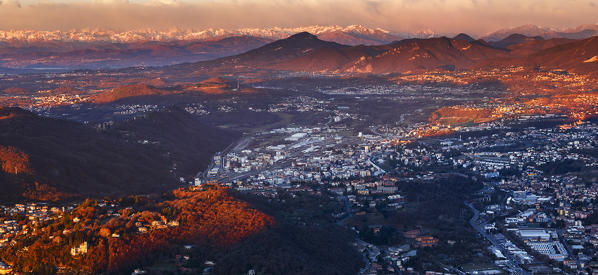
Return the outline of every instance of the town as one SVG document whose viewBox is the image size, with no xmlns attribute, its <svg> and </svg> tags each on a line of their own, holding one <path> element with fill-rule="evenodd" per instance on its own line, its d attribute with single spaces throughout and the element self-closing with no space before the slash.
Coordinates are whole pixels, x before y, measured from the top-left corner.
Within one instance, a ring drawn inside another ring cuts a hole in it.
<svg viewBox="0 0 598 275">
<path fill-rule="evenodd" d="M 241 112 L 251 119 L 256 114 L 283 117 L 289 123 L 274 123 L 255 130 L 244 128 L 243 137 L 214 156 L 208 168 L 193 178 L 180 178 L 181 186 L 200 189 L 215 183 L 246 194 L 283 202 L 282 196 L 304 194 L 329 196 L 339 207 L 326 214 L 340 226 L 350 229 L 355 234 L 354 247 L 362 254 L 365 264 L 360 274 L 588 274 L 597 271 L 598 217 L 593 208 L 596 196 L 598 125 L 595 120 L 586 118 L 595 115 L 593 95 L 574 95 L 576 105 L 564 105 L 559 97 L 545 106 L 536 101 L 510 102 L 497 87 L 467 83 L 468 73 L 454 75 L 429 73 L 389 80 L 363 80 L 350 87 L 324 75 L 310 79 L 276 79 L 253 85 L 256 90 L 280 86 L 289 91 L 275 90 L 276 95 L 265 102 L 249 100 L 237 95 L 219 98 L 214 102 L 202 97 L 191 103 L 184 101 L 177 106 L 196 118 L 219 122 L 220 117 Z M 88 107 L 87 95 L 53 98 L 41 97 L 39 92 L 25 107 L 40 114 L 77 120 L 94 125 L 98 131 L 105 131 L 120 119 L 143 117 L 148 113 L 162 111 L 167 107 L 155 102 L 105 104 L 100 111 Z M 61 219 L 79 204 L 59 205 L 31 203 L 3 207 L 0 247 L 10 245 L 17 236 L 33 232 L 36 224 Z M 179 221 L 157 218 L 149 222 L 137 222 L 128 234 L 141 234 L 176 226 Z M 106 215 L 116 217 L 125 207 L 107 199 L 97 204 L 106 210 Z M 83 242 L 71 246 L 73 258 L 87 253 L 87 245 Z M 583 85 L 566 79 L 579 79 L 574 75 L 543 72 L 573 85 Z M 419 84 L 441 75 L 448 84 Z M 85 112 L 99 112 L 100 121 L 90 122 Z M 0 262 L 0 272 L 10 273 L 11 266 Z M 428 213 L 430 205 L 445 213 Z M 119 238 L 122 232 L 111 232 L 109 238 Z M 158 144 L 141 139 L 140 144 Z M 301 92 L 292 87 L 308 86 Z M 376 111 L 368 110 L 366 106 L 376 106 Z M 538 77 L 538 82 L 553 79 Z M 507 73 L 520 72 L 516 67 Z M 502 72 L 487 73 L 494 77 Z M 451 231 L 441 230 L 442 225 Z"/>
<path fill-rule="evenodd" d="M 328 122 L 311 127 L 291 127 L 276 129 L 248 137 L 229 151 L 215 155 L 211 167 L 203 176 L 195 179 L 195 185 L 216 181 L 239 190 L 263 196 L 276 197 L 278 190 L 293 192 L 313 191 L 313 186 L 322 186 L 338 196 L 339 201 L 347 200 L 347 211 L 334 214 L 340 220 L 356 216 L 374 215 L 382 204 L 386 210 L 399 211 L 409 205 L 400 187 L 402 182 L 425 184 L 436 180 L 447 171 L 473 177 L 483 183 L 484 189 L 465 202 L 475 213 L 470 225 L 478 232 L 479 241 L 486 245 L 492 265 L 477 270 L 478 274 L 498 274 L 504 272 L 518 274 L 531 274 L 535 272 L 581 273 L 597 264 L 592 260 L 598 240 L 592 205 L 596 192 L 596 186 L 586 183 L 590 175 L 574 172 L 592 170 L 598 163 L 594 152 L 598 134 L 598 125 L 592 121 L 586 121 L 564 130 L 557 125 L 566 118 L 556 115 L 520 117 L 458 128 L 448 137 L 423 137 L 413 142 L 398 144 L 392 141 L 414 139 L 410 135 L 417 125 L 409 129 L 385 126 L 382 133 L 362 133 L 349 128 L 333 113 Z M 376 273 L 384 266 L 399 272 L 410 272 L 409 259 L 417 254 L 417 247 L 434 247 L 440 241 L 435 237 L 411 231 L 403 233 L 410 236 L 405 243 L 377 246 L 359 239 L 356 243 L 372 263 L 363 274 Z M 475 270 L 450 270 L 459 273 L 470 273 Z M 490 200 L 497 194 L 501 194 L 501 201 Z"/>
</svg>

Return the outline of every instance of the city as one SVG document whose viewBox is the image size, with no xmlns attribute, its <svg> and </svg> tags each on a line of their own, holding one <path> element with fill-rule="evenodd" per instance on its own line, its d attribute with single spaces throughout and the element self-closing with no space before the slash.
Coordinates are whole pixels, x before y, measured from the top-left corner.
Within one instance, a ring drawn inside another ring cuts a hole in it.
<svg viewBox="0 0 598 275">
<path fill-rule="evenodd" d="M 0 1 L 0 126 L 0 274 L 357 274 L 361 275 L 598 274 L 598 24 L 593 23 L 598 6 L 591 1 L 409 1 L 405 0 L 247 1 L 67 1 Z"/>
</svg>

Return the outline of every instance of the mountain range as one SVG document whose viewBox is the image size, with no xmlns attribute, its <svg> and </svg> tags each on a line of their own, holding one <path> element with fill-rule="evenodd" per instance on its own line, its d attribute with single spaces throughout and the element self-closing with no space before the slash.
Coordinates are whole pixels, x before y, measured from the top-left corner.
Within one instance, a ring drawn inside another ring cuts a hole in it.
<svg viewBox="0 0 598 275">
<path fill-rule="evenodd" d="M 495 57 L 507 55 L 507 50 L 494 48 L 481 42 L 452 39 L 446 37 L 426 39 L 407 39 L 385 45 L 375 46 L 349 46 L 321 40 L 315 35 L 303 32 L 236 56 L 227 57 L 211 61 L 195 63 L 199 70 L 225 70 L 262 69 L 317 72 L 345 72 L 378 73 L 401 72 L 420 69 L 429 69 L 449 65 L 453 67 L 465 67 L 473 65 L 476 59 Z"/>
<path fill-rule="evenodd" d="M 368 46 L 349 46 L 321 40 L 315 35 L 304 32 L 273 42 L 242 54 L 183 66 L 205 71 L 234 71 L 260 69 L 311 72 L 352 73 L 401 73 L 437 69 L 445 69 L 449 70 L 474 68 L 480 66 L 509 66 L 513 65 L 530 66 L 546 66 L 550 68 L 563 68 L 583 72 L 590 72 L 597 63 L 593 59 L 598 53 L 595 47 L 598 43 L 595 37 L 579 40 L 559 38 L 547 39 L 516 34 L 501 40 L 489 43 L 483 40 L 475 40 L 464 33 L 452 38 L 445 37 L 424 39 L 405 39 L 384 45 Z"/>
<path fill-rule="evenodd" d="M 122 43 L 96 42 L 40 41 L 24 47 L 16 46 L 8 46 L 0 47 L 0 67 L 11 68 L 55 68 L 76 69 L 117 68 L 139 66 L 159 66 L 207 60 L 244 52 L 272 41 L 268 39 L 250 36 L 234 36 L 216 40 L 196 41 L 155 41 Z"/>
<path fill-rule="evenodd" d="M 442 66 L 452 63 L 458 68 L 470 65 L 480 58 L 502 57 L 502 49 L 518 55 L 526 55 L 542 49 L 579 39 L 584 39 L 598 34 L 598 25 L 585 25 L 565 30 L 556 30 L 530 25 L 496 31 L 477 40 L 466 34 L 459 34 L 452 39 L 454 45 L 445 48 L 448 52 L 435 56 L 434 52 L 442 49 L 441 43 L 448 41 L 433 32 L 422 32 L 406 34 L 393 33 L 385 30 L 353 25 L 348 27 L 332 26 L 315 26 L 292 28 L 262 28 L 231 30 L 209 29 L 200 31 L 178 30 L 163 32 L 150 30 L 121 32 L 107 31 L 0 31 L 0 69 L 4 71 L 23 69 L 63 70 L 84 69 L 118 68 L 142 66 L 161 66 L 212 60 L 248 52 L 274 41 L 287 39 L 297 33 L 304 32 L 312 34 L 321 40 L 337 43 L 336 47 L 324 47 L 328 50 L 309 53 L 324 58 L 313 63 L 307 58 L 295 62 L 301 69 L 355 72 L 383 72 L 385 67 L 400 63 L 401 71 Z M 405 51 L 410 43 L 423 49 L 416 54 L 410 55 Z M 380 55 L 393 56 L 382 62 Z M 426 44 L 436 48 L 428 52 Z M 281 57 L 287 50 L 275 54 Z M 311 51 L 319 46 L 304 48 Z M 355 60 L 363 57 L 372 61 Z M 458 51 L 467 47 L 469 52 Z M 331 63 L 337 64 L 335 70 Z"/>
<path fill-rule="evenodd" d="M 106 31 L 0 31 L 0 68 L 19 69 L 62 69 L 66 70 L 81 69 L 117 68 L 141 66 L 160 66 L 208 60 L 242 53 L 275 40 L 286 38 L 291 35 L 304 30 L 319 35 L 322 39 L 348 45 L 364 44 L 369 45 L 386 44 L 402 38 L 383 29 L 374 29 L 356 25 L 346 27 L 332 26 L 316 26 L 293 28 L 248 29 L 233 30 L 211 29 L 200 31 L 178 31 L 160 32 L 151 30 L 122 32 Z"/>
<path fill-rule="evenodd" d="M 513 34 L 520 34 L 534 37 L 538 36 L 546 39 L 555 38 L 583 39 L 598 35 L 598 24 L 591 24 L 581 25 L 577 27 L 560 30 L 529 24 L 531 25 L 524 25 L 516 27 L 502 29 L 483 36 L 482 39 L 489 41 L 496 41 L 504 39 Z"/>
<path fill-rule="evenodd" d="M 275 27 L 271 28 L 248 28 L 233 30 L 218 29 L 190 30 L 176 30 L 164 31 L 150 30 L 128 31 L 121 32 L 106 30 L 43 31 L 23 30 L 0 31 L 0 46 L 23 47 L 35 46 L 46 43 L 59 41 L 63 42 L 96 43 L 100 42 L 109 43 L 135 43 L 151 41 L 159 42 L 176 41 L 195 41 L 218 40 L 224 38 L 238 36 L 249 36 L 275 40 L 281 39 L 300 32 L 309 32 L 319 36 L 323 39 L 349 45 L 355 45 L 364 44 L 368 45 L 377 44 L 384 44 L 401 39 L 408 35 L 402 35 L 378 28 L 370 28 L 358 25 L 352 25 L 344 27 L 338 26 L 316 26 L 311 26 L 288 28 Z"/>
<path fill-rule="evenodd" d="M 64 31 L 56 30 L 52 31 L 24 30 L 0 30 L 0 48 L 9 47 L 13 48 L 47 46 L 52 43 L 69 42 L 81 45 L 88 43 L 141 43 L 150 41 L 157 42 L 188 41 L 199 41 L 218 40 L 229 37 L 244 36 L 249 36 L 275 40 L 286 38 L 294 34 L 302 32 L 308 32 L 317 36 L 324 40 L 331 41 L 347 45 L 380 45 L 407 38 L 429 38 L 442 36 L 432 30 L 422 30 L 410 32 L 395 32 L 379 28 L 372 28 L 359 25 L 340 26 L 336 25 L 330 26 L 312 25 L 314 26 L 292 27 L 248 28 L 236 29 L 219 29 L 209 28 L 200 30 L 188 29 L 176 29 L 164 31 L 148 29 L 144 30 L 121 31 L 107 30 L 78 30 Z M 521 34 L 527 36 L 539 36 L 546 39 L 555 38 L 584 39 L 598 34 L 598 24 L 587 24 L 565 29 L 557 29 L 529 24 L 520 26 L 501 29 L 477 37 L 489 41 L 496 41 L 501 40 L 513 34 Z"/>
</svg>

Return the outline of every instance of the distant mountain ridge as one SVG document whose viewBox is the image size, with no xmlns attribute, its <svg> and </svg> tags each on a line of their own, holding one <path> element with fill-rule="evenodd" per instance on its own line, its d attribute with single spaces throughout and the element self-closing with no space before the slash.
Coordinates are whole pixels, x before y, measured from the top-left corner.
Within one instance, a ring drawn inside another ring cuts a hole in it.
<svg viewBox="0 0 598 275">
<path fill-rule="evenodd" d="M 467 34 L 463 33 L 461 33 L 457 35 L 452 39 L 459 40 L 463 40 L 469 42 L 475 41 L 475 39 Z"/>
<path fill-rule="evenodd" d="M 34 67 L 41 68 L 48 67 L 73 69 L 84 68 L 117 68 L 139 66 L 160 66 L 214 59 L 219 57 L 237 54 L 256 48 L 272 41 L 268 39 L 249 36 L 234 36 L 216 40 L 202 41 L 170 41 L 118 43 L 100 42 L 83 42 L 43 41 L 32 43 L 27 46 L 0 46 L 0 67 L 9 68 L 30 68 Z"/>
<path fill-rule="evenodd" d="M 316 25 L 309 26 L 286 28 L 277 27 L 267 28 L 246 28 L 233 30 L 217 29 L 210 28 L 202 30 L 175 30 L 167 31 L 149 30 L 127 31 L 122 32 L 107 30 L 43 31 L 27 30 L 0 31 L 0 48 L 5 46 L 18 47 L 34 46 L 40 44 L 59 41 L 66 42 L 93 43 L 101 42 L 110 43 L 131 43 L 153 41 L 161 42 L 174 41 L 197 41 L 216 40 L 236 36 L 249 36 L 275 40 L 286 38 L 300 32 L 309 32 L 319 36 L 323 39 L 343 44 L 353 45 L 366 44 L 385 44 L 402 38 L 402 36 L 380 28 L 370 28 L 358 25 L 342 26 L 323 26 Z"/>
<path fill-rule="evenodd" d="M 348 46 L 365 45 L 361 49 L 367 51 L 361 54 L 359 48 L 341 51 L 336 50 L 327 52 L 337 57 L 326 56 L 322 50 L 317 54 L 325 60 L 308 61 L 304 59 L 300 61 L 303 67 L 319 68 L 326 62 L 335 63 L 338 70 L 347 70 L 345 63 L 355 62 L 355 57 L 362 58 L 374 57 L 377 52 L 388 50 L 387 46 L 399 41 L 418 39 L 441 39 L 436 32 L 430 30 L 399 34 L 378 28 L 370 28 L 358 25 L 345 26 L 313 26 L 290 28 L 250 28 L 234 30 L 215 29 L 158 31 L 152 30 L 118 32 L 102 30 L 68 31 L 0 31 L 0 71 L 9 73 L 21 70 L 40 70 L 109 69 L 131 67 L 165 66 L 211 60 L 243 53 L 260 47 L 270 42 L 289 38 L 298 33 L 308 32 L 322 40 Z M 510 47 L 538 40 L 563 39 L 584 39 L 598 34 L 598 25 L 585 25 L 565 30 L 556 30 L 530 25 L 496 31 L 478 40 L 464 33 L 458 34 L 453 40 L 476 44 L 475 48 L 482 46 L 511 50 Z M 526 47 L 519 50 L 519 54 L 532 53 L 535 46 L 546 49 L 547 45 L 555 46 L 566 40 L 554 40 L 549 42 L 528 43 Z M 415 69 L 428 68 L 433 64 L 441 66 L 448 65 L 441 62 L 419 62 L 419 65 L 405 65 L 405 69 Z M 456 59 L 464 59 L 451 65 L 459 67 L 468 62 L 464 62 L 468 54 L 461 56 Z M 360 68 L 359 64 L 352 64 L 356 71 L 369 71 L 369 68 Z"/>
<path fill-rule="evenodd" d="M 46 46 L 51 43 L 56 42 L 97 43 L 101 42 L 108 43 L 135 43 L 152 41 L 157 42 L 184 41 L 198 41 L 217 40 L 229 37 L 240 36 L 250 36 L 274 40 L 283 39 L 300 32 L 308 32 L 318 36 L 322 39 L 348 45 L 380 45 L 407 38 L 426 38 L 439 37 L 443 34 L 430 30 L 418 30 L 403 32 L 394 31 L 357 25 L 340 26 L 336 25 L 314 25 L 310 26 L 286 27 L 243 28 L 237 29 L 208 28 L 199 30 L 193 29 L 177 29 L 165 31 L 148 29 L 144 30 L 117 31 L 111 30 L 82 30 L 62 31 L 58 30 L 50 31 L 24 30 L 0 30 L 0 47 L 28 47 L 41 45 Z M 533 37 L 540 36 L 546 39 L 555 38 L 584 39 L 598 34 L 598 24 L 588 24 L 566 29 L 556 29 L 529 24 L 520 26 L 501 29 L 478 37 L 487 41 L 497 41 L 505 38 L 512 34 L 520 34 Z"/>
<path fill-rule="evenodd" d="M 0 69 L 36 69 L 43 68 L 71 70 L 76 69 L 94 69 L 145 66 L 160 66 L 209 60 L 239 54 L 259 47 L 275 40 L 283 39 L 304 31 L 319 35 L 321 39 L 348 45 L 373 45 L 388 44 L 403 37 L 384 30 L 352 25 L 347 27 L 333 26 L 314 26 L 291 28 L 262 28 L 231 30 L 209 29 L 200 31 L 184 30 L 162 32 L 150 30 L 121 32 L 93 30 L 85 31 L 0 31 Z"/>
<path fill-rule="evenodd" d="M 244 67 L 278 68 L 280 66 L 284 66 L 283 63 L 305 55 L 311 52 L 316 51 L 322 48 L 333 49 L 339 49 L 348 48 L 351 46 L 342 45 L 337 43 L 320 40 L 317 36 L 306 32 L 302 32 L 280 40 L 270 43 L 258 48 L 239 55 L 219 59 L 210 61 L 204 63 L 210 67 L 232 67 L 237 68 Z"/>
<path fill-rule="evenodd" d="M 365 73 L 382 74 L 419 72 L 431 70 L 462 70 L 486 67 L 524 66 L 531 68 L 538 66 L 554 69 L 564 69 L 584 73 L 592 73 L 598 60 L 598 47 L 595 46 L 597 37 L 580 40 L 561 38 L 545 39 L 541 37 L 531 37 L 519 34 L 513 34 L 502 40 L 488 43 L 482 39 L 476 40 L 465 34 L 460 34 L 453 38 L 446 37 L 422 39 L 405 39 L 384 45 L 368 46 L 349 46 L 321 40 L 315 35 L 304 32 L 268 44 L 242 54 L 205 62 L 175 66 L 175 68 L 208 72 L 223 72 L 261 70 L 329 73 Z"/>
<path fill-rule="evenodd" d="M 451 69 L 468 67 L 483 59 L 500 57 L 507 55 L 508 50 L 494 48 L 481 41 L 471 41 L 452 39 L 446 37 L 425 39 L 406 39 L 385 45 L 373 46 L 351 46 L 320 40 L 317 36 L 304 32 L 292 36 L 286 39 L 279 40 L 242 54 L 206 62 L 197 63 L 191 66 L 199 69 L 208 70 L 229 70 L 260 69 L 302 71 L 310 71 L 377 73 L 402 72 L 417 70 L 424 70 L 445 67 Z"/>
<path fill-rule="evenodd" d="M 583 39 L 598 35 L 598 24 L 590 24 L 578 26 L 578 27 L 560 30 L 529 24 L 511 28 L 507 28 L 495 31 L 484 36 L 481 38 L 487 41 L 496 41 L 504 39 L 513 34 L 519 34 L 531 37 L 539 36 L 545 39 L 557 38 L 578 39 Z"/>
<path fill-rule="evenodd" d="M 510 46 L 524 43 L 530 41 L 544 40 L 544 38 L 540 36 L 534 36 L 534 37 L 523 35 L 524 34 L 514 33 L 516 34 L 512 34 L 505 38 L 498 41 L 493 41 L 489 42 L 490 45 L 501 48 L 507 48 Z"/>
</svg>

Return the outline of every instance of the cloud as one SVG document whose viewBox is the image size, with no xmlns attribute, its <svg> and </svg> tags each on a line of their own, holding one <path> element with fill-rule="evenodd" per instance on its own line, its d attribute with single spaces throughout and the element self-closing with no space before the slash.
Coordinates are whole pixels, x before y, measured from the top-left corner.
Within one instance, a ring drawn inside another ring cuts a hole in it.
<svg viewBox="0 0 598 275">
<path fill-rule="evenodd" d="M 180 4 L 179 1 L 175 0 L 149 0 L 151 1 L 147 1 L 144 3 L 151 5 L 176 5 Z"/>
<path fill-rule="evenodd" d="M 595 14 L 598 14 L 598 7 L 588 5 L 588 1 L 536 0 L 357 0 L 203 0 L 199 1 L 181 0 L 89 0 L 85 2 L 66 0 L 46 0 L 17 6 L 2 4 L 0 11 L 0 29 L 22 29 L 63 30 L 89 28 L 102 28 L 122 30 L 154 28 L 159 29 L 184 28 L 200 29 L 205 28 L 220 28 L 231 29 L 250 27 L 270 27 L 274 26 L 289 27 L 312 25 L 344 25 L 359 24 L 371 27 L 380 27 L 394 31 L 404 32 L 428 29 L 441 33 L 453 33 L 466 32 L 472 34 L 483 34 L 501 28 L 529 24 L 534 24 L 559 28 L 570 27 L 595 21 Z M 13 0 L 0 0 L 6 3 Z"/>
<path fill-rule="evenodd" d="M 119 4 L 127 4 L 130 2 L 127 0 L 93 0 L 93 3 L 98 4 L 110 5 Z"/>
<path fill-rule="evenodd" d="M 0 0 L 0 6 L 9 7 L 21 8 L 21 3 L 17 0 Z"/>
</svg>

